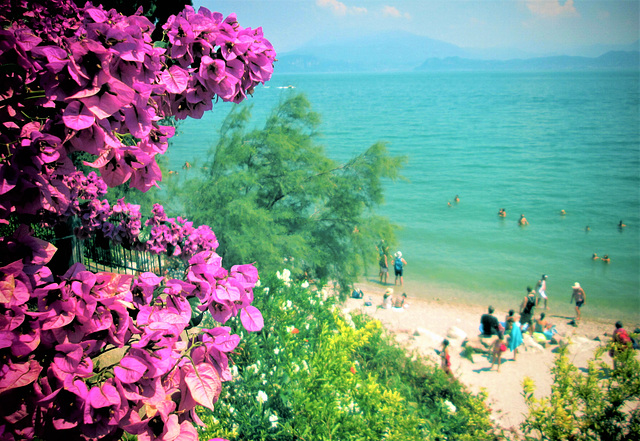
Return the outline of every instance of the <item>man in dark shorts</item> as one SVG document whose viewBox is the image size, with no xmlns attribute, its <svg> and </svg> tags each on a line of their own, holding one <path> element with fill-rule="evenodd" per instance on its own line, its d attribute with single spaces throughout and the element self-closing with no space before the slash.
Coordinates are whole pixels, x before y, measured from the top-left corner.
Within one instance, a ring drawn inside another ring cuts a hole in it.
<svg viewBox="0 0 640 441">
<path fill-rule="evenodd" d="M 403 286 L 403 270 L 404 266 L 408 263 L 402 258 L 402 254 L 399 250 L 395 255 L 394 264 L 395 280 L 394 285 L 398 285 L 397 284 L 398 279 L 400 279 L 401 286 Z"/>
<path fill-rule="evenodd" d="M 573 290 L 570 302 L 576 301 L 575 302 L 576 317 L 574 322 L 577 327 L 579 321 L 581 317 L 581 313 L 580 309 L 586 301 L 586 294 L 577 281 L 572 287 Z"/>
<path fill-rule="evenodd" d="M 534 309 L 537 304 L 537 299 L 534 292 L 531 287 L 527 287 L 527 295 L 523 300 L 520 307 L 520 312 L 521 316 L 520 320 L 521 326 L 528 325 L 527 330 L 531 336 L 534 330 L 532 320 L 534 313 Z"/>
<path fill-rule="evenodd" d="M 386 252 L 384 252 L 384 253 L 380 255 L 379 263 L 380 269 L 380 283 L 382 283 L 387 284 L 388 272 L 388 260 Z"/>
</svg>

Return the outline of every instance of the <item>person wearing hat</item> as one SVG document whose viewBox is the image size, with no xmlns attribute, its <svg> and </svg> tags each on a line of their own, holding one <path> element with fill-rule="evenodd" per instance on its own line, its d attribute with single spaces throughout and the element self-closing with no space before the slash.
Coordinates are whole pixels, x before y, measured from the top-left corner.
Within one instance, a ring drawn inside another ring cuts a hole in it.
<svg viewBox="0 0 640 441">
<path fill-rule="evenodd" d="M 402 254 L 399 250 L 395 256 L 394 264 L 395 280 L 394 285 L 397 285 L 398 277 L 400 280 L 401 286 L 403 286 L 403 267 L 408 263 L 402 258 Z"/>
<path fill-rule="evenodd" d="M 548 308 L 547 303 L 548 297 L 547 299 L 546 288 L 546 280 L 548 276 L 545 274 L 543 274 L 540 279 L 537 283 L 536 289 L 540 297 L 544 300 L 544 305 L 546 311 Z"/>
<path fill-rule="evenodd" d="M 383 302 L 381 306 L 382 308 L 387 309 L 391 309 L 391 308 L 393 304 L 393 296 L 392 298 L 393 293 L 393 289 L 389 288 L 387 288 L 383 296 Z"/>
<path fill-rule="evenodd" d="M 573 290 L 570 302 L 576 301 L 575 302 L 576 317 L 574 321 L 575 325 L 577 326 L 581 316 L 580 308 L 583 306 L 586 301 L 586 296 L 585 292 L 577 281 L 572 287 Z"/>
</svg>

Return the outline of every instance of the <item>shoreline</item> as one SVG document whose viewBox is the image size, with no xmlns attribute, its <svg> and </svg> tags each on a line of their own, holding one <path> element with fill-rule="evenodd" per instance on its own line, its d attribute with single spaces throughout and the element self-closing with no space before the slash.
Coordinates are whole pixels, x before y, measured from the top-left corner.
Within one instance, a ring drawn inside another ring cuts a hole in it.
<svg viewBox="0 0 640 441">
<path fill-rule="evenodd" d="M 555 360 L 558 344 L 547 344 L 543 347 L 526 342 L 518 350 L 517 361 L 513 361 L 513 353 L 508 351 L 504 354 L 500 372 L 490 369 L 491 363 L 489 357 L 482 353 L 473 353 L 471 361 L 463 356 L 463 336 L 470 340 L 478 339 L 480 316 L 487 312 L 487 305 L 472 303 L 465 299 L 444 298 L 442 293 L 434 292 L 430 298 L 422 298 L 392 285 L 386 286 L 367 280 L 354 285 L 365 293 L 363 299 L 347 299 L 344 312 L 360 312 L 380 321 L 399 344 L 410 352 L 417 352 L 439 365 L 439 357 L 437 353 L 444 338 L 449 339 L 452 368 L 455 378 L 467 387 L 471 393 L 487 393 L 486 403 L 490 407 L 493 419 L 498 427 L 520 434 L 519 426 L 525 419 L 528 410 L 522 394 L 522 383 L 526 376 L 535 382 L 537 397 L 549 396 L 553 382 L 551 371 Z M 598 348 L 610 341 L 615 322 L 598 318 L 594 319 L 584 314 L 579 327 L 570 326 L 565 316 L 554 314 L 551 308 L 546 317 L 570 342 L 569 347 L 570 361 L 579 368 L 586 368 Z M 394 288 L 394 296 L 407 292 L 406 308 L 398 310 L 381 308 L 383 292 L 388 288 Z M 495 316 L 502 322 L 507 312 L 501 305 L 494 305 L 496 309 Z M 634 323 L 625 323 L 625 328 L 632 332 L 635 328 Z M 601 360 L 611 364 L 611 360 L 605 353 Z M 535 313 L 535 317 L 545 310 L 538 307 Z M 369 300 L 372 306 L 364 306 Z"/>
<path fill-rule="evenodd" d="M 370 291 L 381 294 L 389 287 L 399 294 L 406 292 L 407 296 L 426 301 L 436 301 L 453 305 L 480 306 L 485 309 L 492 304 L 496 309 L 505 310 L 513 309 L 517 314 L 519 306 L 526 294 L 525 285 L 520 293 L 489 293 L 476 290 L 470 292 L 454 285 L 412 280 L 405 281 L 404 287 L 394 286 L 392 273 L 388 279 L 392 283 L 383 284 L 378 281 L 377 277 L 370 277 L 362 278 L 355 284 L 361 286 L 367 286 Z M 603 325 L 612 326 L 616 321 L 620 320 L 632 330 L 640 327 L 640 311 L 623 311 L 611 308 L 604 308 L 591 302 L 587 291 L 587 302 L 581 311 L 583 319 Z M 575 315 L 574 305 L 569 303 L 571 291 L 569 286 L 562 295 L 557 295 L 552 292 L 549 296 L 547 318 L 570 321 Z M 538 306 L 538 312 L 546 312 Z M 534 288 L 535 283 L 529 285 Z"/>
</svg>

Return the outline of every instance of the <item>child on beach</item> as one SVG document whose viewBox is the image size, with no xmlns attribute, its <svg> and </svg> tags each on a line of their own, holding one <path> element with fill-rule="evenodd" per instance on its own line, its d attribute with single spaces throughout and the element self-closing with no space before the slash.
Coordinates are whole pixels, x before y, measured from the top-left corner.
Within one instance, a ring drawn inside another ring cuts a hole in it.
<svg viewBox="0 0 640 441">
<path fill-rule="evenodd" d="M 494 342 L 492 349 L 492 356 L 491 369 L 493 369 L 493 365 L 497 363 L 497 371 L 500 372 L 502 353 L 506 351 L 507 349 L 503 336 L 499 336 Z"/>
<path fill-rule="evenodd" d="M 442 343 L 442 349 L 440 353 L 441 361 L 441 366 L 444 371 L 453 379 L 453 373 L 451 369 L 451 363 L 450 356 L 448 348 L 450 343 L 448 339 L 444 339 Z"/>
</svg>

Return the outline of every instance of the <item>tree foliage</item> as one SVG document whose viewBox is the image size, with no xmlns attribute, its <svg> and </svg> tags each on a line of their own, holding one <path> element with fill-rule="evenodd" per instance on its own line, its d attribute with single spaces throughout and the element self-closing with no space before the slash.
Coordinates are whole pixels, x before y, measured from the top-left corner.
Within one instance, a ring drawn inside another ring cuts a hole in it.
<svg viewBox="0 0 640 441">
<path fill-rule="evenodd" d="M 364 152 L 341 164 L 327 157 L 323 147 L 315 142 L 320 118 L 302 94 L 288 96 L 273 110 L 262 129 L 247 130 L 251 115 L 249 107 L 237 107 L 227 116 L 220 133 L 220 138 L 201 176 L 186 185 L 185 199 L 189 216 L 196 222 L 209 222 L 221 232 L 221 254 L 226 262 L 256 261 L 262 270 L 281 269 L 285 258 L 295 274 L 338 280 L 344 288 L 360 274 L 374 256 L 373 246 L 382 237 L 393 243 L 393 228 L 388 220 L 374 214 L 373 210 L 384 201 L 383 179 L 399 179 L 399 171 L 406 158 L 391 156 L 383 142 L 375 143 Z"/>
</svg>

